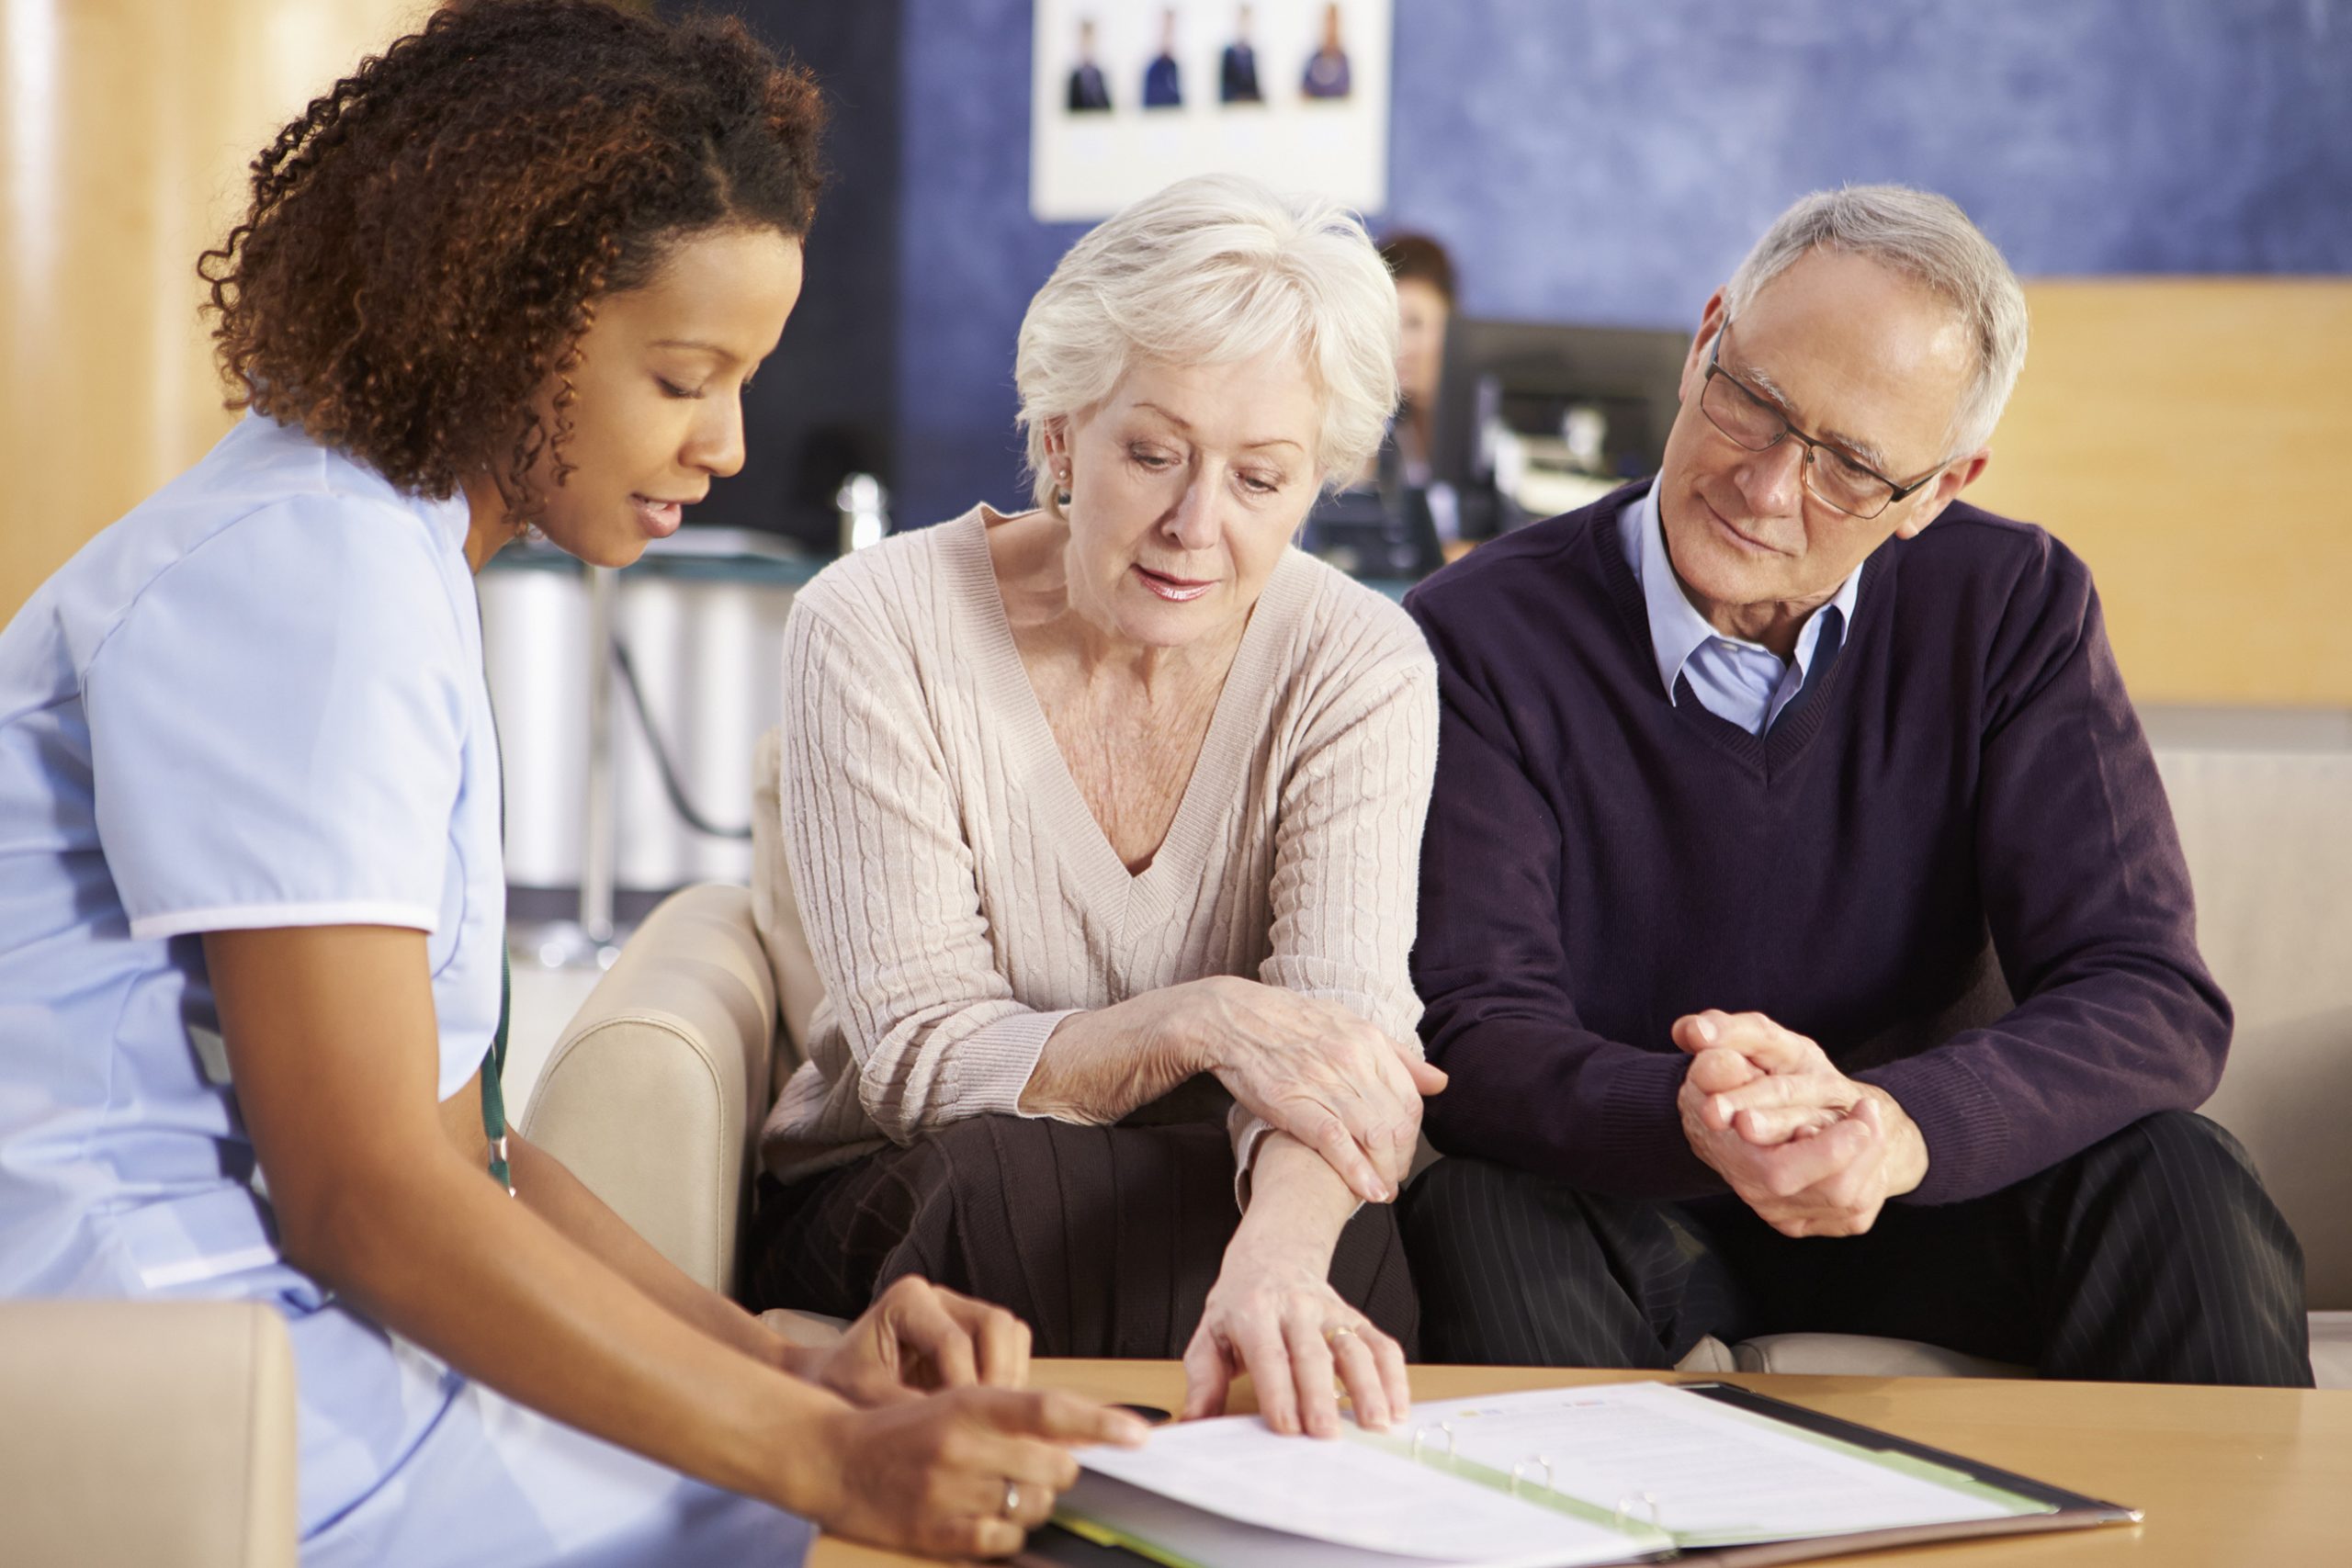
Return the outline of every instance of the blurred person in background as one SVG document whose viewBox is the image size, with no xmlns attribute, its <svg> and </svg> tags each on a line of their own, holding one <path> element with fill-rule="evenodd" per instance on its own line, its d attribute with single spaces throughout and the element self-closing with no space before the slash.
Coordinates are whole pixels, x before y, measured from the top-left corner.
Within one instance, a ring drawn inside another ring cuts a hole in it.
<svg viewBox="0 0 2352 1568">
<path fill-rule="evenodd" d="M 1352 481 L 1319 501 L 1302 535 L 1303 547 L 1358 576 L 1392 579 L 1416 579 L 1464 550 L 1461 500 L 1453 485 L 1436 479 L 1430 464 L 1447 321 L 1452 315 L 1455 283 L 1452 262 L 1441 243 L 1425 234 L 1403 233 L 1384 242 L 1379 252 L 1395 282 L 1399 311 L 1398 377 L 1400 401 L 1378 449 Z"/>
<path fill-rule="evenodd" d="M 1447 328 L 1455 306 L 1456 281 L 1453 265 L 1442 244 L 1428 235 L 1409 232 L 1394 235 L 1381 245 L 1381 254 L 1396 284 L 1400 321 L 1398 367 L 1400 406 L 1391 434 L 1398 452 L 1400 478 L 1408 484 L 1426 487 L 1430 482 L 1434 419 L 1437 412 Z"/>
</svg>

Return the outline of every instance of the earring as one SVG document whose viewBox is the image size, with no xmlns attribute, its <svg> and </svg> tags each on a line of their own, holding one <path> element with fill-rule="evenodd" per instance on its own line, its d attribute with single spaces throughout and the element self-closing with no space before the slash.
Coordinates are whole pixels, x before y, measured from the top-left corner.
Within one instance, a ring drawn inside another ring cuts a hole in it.
<svg viewBox="0 0 2352 1568">
<path fill-rule="evenodd" d="M 1070 504 L 1071 499 L 1069 470 L 1066 468 L 1057 473 L 1057 490 L 1054 497 L 1057 507 L 1065 509 Z"/>
</svg>

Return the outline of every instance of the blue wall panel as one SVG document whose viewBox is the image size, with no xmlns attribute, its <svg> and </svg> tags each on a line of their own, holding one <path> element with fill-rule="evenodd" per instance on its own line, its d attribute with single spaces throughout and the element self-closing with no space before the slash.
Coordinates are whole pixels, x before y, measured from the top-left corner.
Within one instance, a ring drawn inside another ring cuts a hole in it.
<svg viewBox="0 0 2352 1568">
<path fill-rule="evenodd" d="M 1398 0 L 1389 228 L 1427 228 L 1455 249 L 1471 312 L 1639 324 L 1685 323 L 1770 218 L 1802 191 L 1843 182 L 1898 180 L 1941 190 L 1962 201 L 2024 274 L 2352 272 L 2352 0 Z M 979 500 L 1019 500 L 1010 365 L 1022 309 L 1079 229 L 1035 224 L 1027 215 L 1030 8 L 1025 0 L 906 0 L 898 360 L 899 525 L 934 521 Z"/>
<path fill-rule="evenodd" d="M 747 463 L 741 474 L 717 484 L 695 523 L 774 530 L 824 556 L 833 553 L 840 537 L 834 495 L 846 471 L 890 473 L 898 410 L 895 343 L 903 301 L 895 265 L 899 221 L 901 15 L 897 4 L 812 5 L 795 0 L 724 0 L 724 8 L 744 18 L 755 34 L 818 73 L 832 111 L 825 149 L 829 180 L 806 248 L 803 292 L 777 351 L 744 396 Z M 705 0 L 660 0 L 661 12 L 673 17 L 705 9 Z"/>
<path fill-rule="evenodd" d="M 1010 506 L 1022 497 L 1012 361 L 1019 323 L 1029 299 L 1084 225 L 1041 225 L 1029 217 L 1031 7 L 1027 0 L 906 0 L 903 66 L 904 147 L 899 245 L 898 495 L 893 521 L 900 528 L 941 521 L 981 500 Z"/>
</svg>

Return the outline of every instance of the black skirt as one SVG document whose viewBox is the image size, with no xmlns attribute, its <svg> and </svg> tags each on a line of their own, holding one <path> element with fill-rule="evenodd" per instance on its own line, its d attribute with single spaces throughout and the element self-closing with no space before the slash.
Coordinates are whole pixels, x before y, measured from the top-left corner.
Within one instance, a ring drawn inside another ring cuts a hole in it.
<svg viewBox="0 0 2352 1568">
<path fill-rule="evenodd" d="M 747 1275 L 753 1310 L 787 1307 L 854 1318 L 896 1279 L 910 1274 L 1008 1308 L 1032 1325 L 1035 1354 L 1067 1358 L 1180 1358 L 1192 1337 L 1238 1222 L 1231 1145 L 1222 1124 L 1091 1126 L 988 1114 L 786 1186 L 762 1177 Z M 1346 1224 L 1335 1251 L 1329 1280 L 1338 1293 L 1414 1354 L 1419 1311 L 1391 1207 L 1365 1205 Z"/>
</svg>

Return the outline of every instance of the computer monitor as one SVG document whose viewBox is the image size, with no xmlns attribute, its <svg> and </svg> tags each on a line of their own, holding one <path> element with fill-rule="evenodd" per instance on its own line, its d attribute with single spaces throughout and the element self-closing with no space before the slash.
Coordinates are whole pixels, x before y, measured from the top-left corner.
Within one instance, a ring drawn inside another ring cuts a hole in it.
<svg viewBox="0 0 2352 1568">
<path fill-rule="evenodd" d="M 1659 467 L 1667 435 L 1679 409 L 1679 382 L 1692 334 L 1689 331 L 1603 327 L 1456 317 L 1448 329 L 1431 457 L 1433 475 L 1467 497 L 1490 491 L 1495 484 L 1495 433 L 1500 428 L 1555 450 L 1598 441 L 1598 454 L 1586 452 L 1587 464 L 1604 475 L 1632 479 Z M 1570 429 L 1571 411 L 1582 412 Z"/>
<path fill-rule="evenodd" d="M 1301 547 L 1353 576 L 1369 581 L 1413 581 L 1443 565 L 1443 554 L 1427 492 L 1397 484 L 1352 487 L 1320 498 L 1311 509 L 1299 538 Z"/>
</svg>

